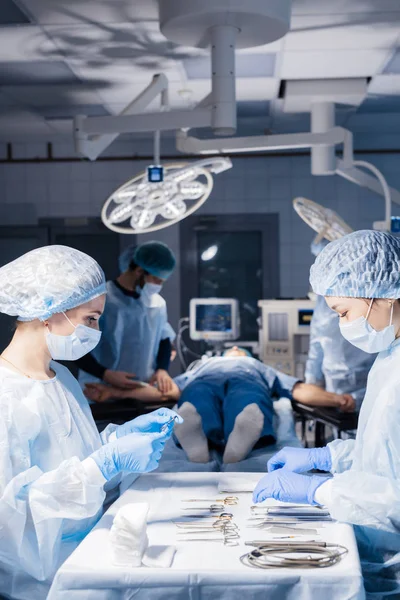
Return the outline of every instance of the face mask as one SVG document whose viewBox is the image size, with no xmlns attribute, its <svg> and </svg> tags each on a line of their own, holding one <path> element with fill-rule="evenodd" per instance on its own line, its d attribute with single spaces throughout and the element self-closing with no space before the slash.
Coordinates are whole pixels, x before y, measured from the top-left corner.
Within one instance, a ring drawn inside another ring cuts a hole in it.
<svg viewBox="0 0 400 600">
<path fill-rule="evenodd" d="M 54 334 L 48 331 L 46 335 L 46 342 L 52 359 L 57 360 L 77 360 L 88 353 L 96 347 L 100 340 L 102 332 L 80 324 L 76 326 L 71 322 L 65 313 L 63 313 L 65 317 L 74 328 L 74 332 L 67 336 Z"/>
<path fill-rule="evenodd" d="M 150 306 L 151 304 L 151 297 L 156 294 L 160 293 L 162 289 L 162 285 L 151 283 L 145 283 L 144 287 L 140 290 L 140 294 L 143 302 L 146 306 Z"/>
<path fill-rule="evenodd" d="M 368 317 L 370 313 L 373 301 L 372 298 L 366 317 L 361 317 L 347 324 L 340 325 L 340 330 L 344 338 L 357 348 L 371 354 L 381 352 L 389 348 L 395 339 L 395 330 L 392 324 L 393 310 L 393 303 L 391 307 L 390 323 L 387 327 L 380 331 L 376 331 L 368 322 Z"/>
</svg>

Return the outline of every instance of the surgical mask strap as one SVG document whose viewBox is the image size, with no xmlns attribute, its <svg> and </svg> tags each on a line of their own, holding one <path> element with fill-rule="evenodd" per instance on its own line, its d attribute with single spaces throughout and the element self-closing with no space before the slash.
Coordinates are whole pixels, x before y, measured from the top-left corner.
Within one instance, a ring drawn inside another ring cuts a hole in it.
<svg viewBox="0 0 400 600">
<path fill-rule="evenodd" d="M 391 308 L 390 321 L 389 326 L 391 326 L 392 325 L 393 317 L 394 302 L 391 302 Z"/>
<path fill-rule="evenodd" d="M 367 321 L 370 314 L 372 307 L 373 301 L 374 303 L 374 298 L 372 298 L 370 303 L 366 317 L 366 319 Z"/>
<path fill-rule="evenodd" d="M 74 328 L 75 330 L 77 326 L 73 324 L 66 314 L 66 313 L 63 312 L 62 314 L 64 315 L 67 320 Z"/>
</svg>

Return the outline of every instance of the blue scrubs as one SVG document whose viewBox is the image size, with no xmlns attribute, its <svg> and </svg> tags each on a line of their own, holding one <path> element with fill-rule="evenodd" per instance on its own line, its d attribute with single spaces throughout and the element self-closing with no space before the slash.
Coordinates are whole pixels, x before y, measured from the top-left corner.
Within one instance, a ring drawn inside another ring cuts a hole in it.
<svg viewBox="0 0 400 600">
<path fill-rule="evenodd" d="M 255 359 L 248 357 L 216 357 L 202 361 L 192 370 L 174 379 L 182 393 L 178 404 L 179 408 L 184 402 L 189 402 L 194 406 L 201 417 L 204 433 L 211 443 L 218 448 L 224 447 L 229 436 L 233 429 L 236 418 L 248 405 L 256 403 L 264 415 L 264 424 L 260 439 L 259 445 L 267 445 L 275 442 L 275 435 L 273 425 L 273 401 L 283 397 L 291 398 L 292 389 L 298 380 L 275 370 Z"/>
</svg>

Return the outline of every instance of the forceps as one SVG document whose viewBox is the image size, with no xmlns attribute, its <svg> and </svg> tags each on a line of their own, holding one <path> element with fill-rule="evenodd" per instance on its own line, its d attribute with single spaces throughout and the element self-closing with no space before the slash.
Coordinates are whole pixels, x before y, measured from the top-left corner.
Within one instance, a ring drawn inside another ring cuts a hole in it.
<svg viewBox="0 0 400 600">
<path fill-rule="evenodd" d="M 218 538 L 213 538 L 209 539 L 205 538 L 190 538 L 188 539 L 182 540 L 180 541 L 189 542 L 222 542 L 224 546 L 230 547 L 234 547 L 239 545 L 239 543 L 236 539 Z"/>
<path fill-rule="evenodd" d="M 161 428 L 161 432 L 163 432 L 167 430 L 171 424 L 172 423 L 176 420 L 177 417 L 176 416 L 172 416 L 167 422 L 163 424 Z"/>
<path fill-rule="evenodd" d="M 197 499 L 183 499 L 182 502 L 211 502 L 214 504 L 218 504 L 216 503 L 222 504 L 226 506 L 232 505 L 237 505 L 239 501 L 239 498 L 235 496 L 227 496 L 227 497 L 219 499 L 209 499 L 205 498 Z"/>
</svg>

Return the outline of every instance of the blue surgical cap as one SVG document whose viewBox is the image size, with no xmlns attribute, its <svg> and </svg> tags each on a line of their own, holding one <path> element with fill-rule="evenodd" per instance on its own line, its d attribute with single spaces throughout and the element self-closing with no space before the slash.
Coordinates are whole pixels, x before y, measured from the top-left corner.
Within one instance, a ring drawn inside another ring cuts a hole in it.
<svg viewBox="0 0 400 600">
<path fill-rule="evenodd" d="M 87 255 L 75 249 L 65 246 L 55 245 L 39 248 L 25 254 L 13 261 L 0 268 L 0 312 L 13 316 L 17 316 L 19 321 L 45 320 L 54 314 L 62 312 L 78 306 L 106 293 L 106 285 L 104 273 L 96 261 Z"/>
<path fill-rule="evenodd" d="M 400 298 L 400 240 L 390 234 L 371 230 L 364 230 L 349 234 L 340 239 L 330 243 L 319 255 L 311 268 L 310 277 L 310 283 L 315 293 L 324 296 L 331 296 L 361 298 Z"/>
<path fill-rule="evenodd" d="M 175 256 L 168 246 L 163 243 L 156 241 L 149 241 L 137 246 L 131 246 L 120 256 L 119 264 L 121 271 L 126 271 L 132 261 L 150 274 L 165 280 L 172 274 L 176 264 Z"/>
</svg>

